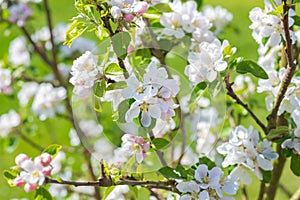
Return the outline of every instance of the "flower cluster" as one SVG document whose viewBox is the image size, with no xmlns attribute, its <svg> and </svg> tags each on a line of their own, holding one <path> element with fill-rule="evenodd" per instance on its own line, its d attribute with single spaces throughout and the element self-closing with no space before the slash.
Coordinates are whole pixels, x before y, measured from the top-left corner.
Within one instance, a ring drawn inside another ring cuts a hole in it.
<svg viewBox="0 0 300 200">
<path fill-rule="evenodd" d="M 261 181 L 263 177 L 261 169 L 267 171 L 273 170 L 273 166 L 271 160 L 277 159 L 278 155 L 272 148 L 272 142 L 267 140 L 259 141 L 259 135 L 257 130 L 253 130 L 253 127 L 251 126 L 247 129 L 242 126 L 238 126 L 232 133 L 229 141 L 222 144 L 216 150 L 221 154 L 226 156 L 222 164 L 223 168 L 224 167 L 237 164 L 239 166 L 233 170 L 231 174 L 232 176 L 239 177 L 242 182 L 246 184 L 249 184 L 251 180 L 249 175 L 245 172 L 245 168 L 247 168 L 255 173 L 255 174 Z"/>
<path fill-rule="evenodd" d="M 8 113 L 4 114 L 0 117 L 0 136 L 2 137 L 6 137 L 8 135 L 12 128 L 16 127 L 20 125 L 21 121 L 20 115 L 15 112 L 14 110 L 10 110 Z"/>
<path fill-rule="evenodd" d="M 143 77 L 143 82 L 139 81 L 133 73 L 126 81 L 128 86 L 122 90 L 122 96 L 126 99 L 134 99 L 134 101 L 125 115 L 125 120 L 128 122 L 132 122 L 134 118 L 141 116 L 140 123 L 141 121 L 142 126 L 147 127 L 151 125 L 152 118 L 158 119 L 167 120 L 176 115 L 174 109 L 179 106 L 173 102 L 172 98 L 176 96 L 179 91 L 179 87 L 177 81 L 173 79 L 168 78 L 168 74 L 165 68 L 161 67 L 157 69 L 157 63 L 153 60 L 148 66 L 145 73 Z"/>
<path fill-rule="evenodd" d="M 71 72 L 72 76 L 70 80 L 70 84 L 71 83 L 75 86 L 73 90 L 74 93 L 82 97 L 86 97 L 89 95 L 90 91 L 93 86 L 95 82 L 102 73 L 102 69 L 98 67 L 97 63 L 97 59 L 90 51 L 86 51 L 83 55 L 76 59 L 73 63 L 72 70 Z"/>
<path fill-rule="evenodd" d="M 21 37 L 17 37 L 10 43 L 9 50 L 9 60 L 11 64 L 15 67 L 22 65 L 28 66 L 30 63 L 30 54 L 28 50 L 27 49 L 26 42 L 25 38 Z"/>
<path fill-rule="evenodd" d="M 112 0 L 110 1 L 111 9 L 111 13 L 114 19 L 122 19 L 126 22 L 129 23 L 133 21 L 135 17 L 135 16 L 139 16 L 147 12 L 149 6 L 147 2 L 143 1 L 129 0 Z"/>
<path fill-rule="evenodd" d="M 189 1 L 182 3 L 178 0 L 177 0 L 169 4 L 173 12 L 163 13 L 162 18 L 161 16 L 160 23 L 164 26 L 163 33 L 169 36 L 174 36 L 177 38 L 181 38 L 185 36 L 185 32 L 188 33 L 192 33 L 195 40 L 199 42 L 202 41 L 212 41 L 214 38 L 214 34 L 209 29 L 213 26 L 206 17 L 201 13 L 197 11 L 197 5 L 195 1 Z"/>
<path fill-rule="evenodd" d="M 180 200 L 203 199 L 216 199 L 223 198 L 223 192 L 229 195 L 235 195 L 239 185 L 237 179 L 233 179 L 231 176 L 223 177 L 224 173 L 219 167 L 214 167 L 209 170 L 207 165 L 202 164 L 197 167 L 194 175 L 195 181 L 194 180 L 187 182 L 182 182 L 178 183 L 176 187 L 180 192 L 184 193 L 188 193 L 180 197 Z M 227 199 L 234 199 L 227 196 L 226 200 Z"/>
<path fill-rule="evenodd" d="M 16 4 L 18 5 L 13 5 L 9 7 L 9 11 L 10 15 L 8 20 L 13 23 L 16 23 L 18 26 L 23 27 L 25 25 L 27 18 L 31 16 L 32 15 L 32 11 L 28 5 L 26 4 Z"/>
<path fill-rule="evenodd" d="M 16 164 L 20 169 L 21 170 L 17 177 L 14 180 L 14 185 L 18 187 L 22 187 L 24 184 L 24 190 L 27 192 L 31 191 L 36 190 L 38 186 L 43 184 L 45 180 L 45 176 L 46 177 L 51 175 L 52 167 L 50 164 L 52 160 L 51 155 L 47 153 L 44 153 L 39 156 L 35 157 L 34 161 L 30 159 L 29 158 L 26 154 L 20 154 L 15 158 L 15 162 Z"/>
<path fill-rule="evenodd" d="M 34 97 L 31 109 L 37 115 L 38 115 L 41 120 L 44 120 L 50 117 L 54 117 L 56 112 L 57 113 L 63 113 L 64 111 L 64 107 L 61 102 L 62 101 L 66 98 L 66 90 L 62 87 L 55 88 L 49 83 L 43 83 L 39 85 L 37 83 L 33 82 L 30 82 L 23 84 L 22 89 L 19 91 L 18 96 L 20 103 L 22 106 L 26 106 L 31 98 L 31 97 L 35 96 Z"/>
<path fill-rule="evenodd" d="M 273 14 L 276 13 L 276 6 L 280 6 L 282 4 L 281 1 L 277 1 L 275 6 L 274 6 L 267 0 L 265 2 L 265 8 L 263 11 L 261 8 L 257 7 L 251 10 L 250 13 L 249 17 L 252 22 L 252 23 L 249 28 L 253 30 L 252 35 L 255 40 L 260 44 L 263 44 L 263 39 L 267 37 L 267 40 L 265 44 L 267 46 L 274 47 L 280 43 L 283 33 L 283 27 L 281 19 L 281 13 L 277 14 Z M 295 13 L 292 8 L 289 11 L 289 26 L 293 26 L 294 20 L 290 17 L 295 15 Z M 296 37 L 295 36 L 294 32 L 290 31 L 292 38 Z"/>
<path fill-rule="evenodd" d="M 126 151 L 127 156 L 131 156 L 135 154 L 137 163 L 141 163 L 146 157 L 146 154 L 147 152 L 150 148 L 150 142 L 144 140 L 144 138 L 127 134 L 126 134 L 122 136 L 122 144 L 121 148 L 125 153 Z"/>
<path fill-rule="evenodd" d="M 185 74 L 189 77 L 190 81 L 196 84 L 203 81 L 207 81 L 211 82 L 217 79 L 218 73 L 219 72 L 225 70 L 227 67 L 227 63 L 224 59 L 223 54 L 223 50 L 229 45 L 228 41 L 224 40 L 222 44 L 221 43 L 218 39 L 215 39 L 212 43 L 204 42 L 200 43 L 199 48 L 199 52 L 194 52 L 189 54 L 188 59 L 190 65 L 187 66 L 185 70 Z"/>
</svg>

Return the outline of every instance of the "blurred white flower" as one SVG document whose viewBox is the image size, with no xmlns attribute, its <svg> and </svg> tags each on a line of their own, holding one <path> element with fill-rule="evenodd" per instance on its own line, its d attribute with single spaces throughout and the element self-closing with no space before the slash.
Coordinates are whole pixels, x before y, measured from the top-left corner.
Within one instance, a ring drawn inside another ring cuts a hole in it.
<svg viewBox="0 0 300 200">
<path fill-rule="evenodd" d="M 39 116 L 40 120 L 44 120 L 50 117 L 54 117 L 56 112 L 57 113 L 63 113 L 65 108 L 62 102 L 66 97 L 66 90 L 62 87 L 54 88 L 51 84 L 47 83 L 43 83 L 39 86 L 38 90 L 35 95 L 34 98 L 32 105 L 32 110 L 35 114 Z"/>
<path fill-rule="evenodd" d="M 9 7 L 9 18 L 8 20 L 13 23 L 16 23 L 19 27 L 23 27 L 25 24 L 28 17 L 32 15 L 32 11 L 28 5 L 26 4 L 16 4 Z"/>
<path fill-rule="evenodd" d="M 28 50 L 27 49 L 26 44 L 26 40 L 22 37 L 18 37 L 12 41 L 9 46 L 9 60 L 12 65 L 16 67 L 22 65 L 28 66 L 30 63 L 30 55 Z"/>
<path fill-rule="evenodd" d="M 20 115 L 15 112 L 14 110 L 10 110 L 9 112 L 0 116 L 0 136 L 2 137 L 6 137 L 12 129 L 12 128 L 16 127 L 20 125 L 21 121 Z"/>
</svg>

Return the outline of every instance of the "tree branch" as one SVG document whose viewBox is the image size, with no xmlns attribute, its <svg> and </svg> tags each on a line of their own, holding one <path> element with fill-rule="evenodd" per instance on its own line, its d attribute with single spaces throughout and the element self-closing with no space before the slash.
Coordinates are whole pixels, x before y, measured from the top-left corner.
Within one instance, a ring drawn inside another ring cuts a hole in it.
<svg viewBox="0 0 300 200">
<path fill-rule="evenodd" d="M 231 83 L 229 82 L 230 76 L 229 72 L 224 79 L 226 85 L 227 93 L 227 94 L 235 100 L 237 104 L 241 105 L 243 108 L 247 110 L 247 111 L 254 120 L 261 128 L 264 132 L 265 133 L 267 134 L 267 129 L 266 127 L 252 111 L 248 106 L 247 104 L 246 104 L 237 96 L 232 88 L 233 83 Z"/>
<path fill-rule="evenodd" d="M 44 184 L 49 184 L 47 183 L 66 185 L 72 185 L 76 187 L 83 186 L 104 187 L 109 187 L 111 186 L 122 185 L 139 186 L 149 188 L 155 188 L 162 189 L 180 194 L 181 194 L 177 189 L 174 184 L 177 183 L 173 180 L 161 181 L 142 181 L 134 180 L 122 179 L 117 182 L 108 181 L 104 181 L 104 179 L 99 179 L 99 181 L 80 181 L 56 180 L 47 177 Z"/>
<path fill-rule="evenodd" d="M 276 97 L 273 109 L 271 113 L 267 118 L 268 122 L 268 130 L 276 128 L 276 126 L 277 114 L 282 101 L 284 98 L 289 85 L 290 85 L 292 79 L 297 65 L 297 60 L 293 58 L 292 47 L 292 43 L 290 35 L 289 21 L 289 17 L 288 12 L 290 8 L 287 4 L 287 0 L 283 0 L 283 20 L 282 18 L 284 32 L 286 41 L 285 53 L 287 58 L 288 65 L 282 82 L 277 96 Z"/>
</svg>

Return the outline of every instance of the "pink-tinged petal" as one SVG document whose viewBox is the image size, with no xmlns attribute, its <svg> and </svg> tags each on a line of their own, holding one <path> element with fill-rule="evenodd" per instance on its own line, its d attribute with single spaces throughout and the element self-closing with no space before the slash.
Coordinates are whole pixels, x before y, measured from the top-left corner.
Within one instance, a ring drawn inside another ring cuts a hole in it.
<svg viewBox="0 0 300 200">
<path fill-rule="evenodd" d="M 135 16 L 131 14 L 125 14 L 124 17 L 124 21 L 128 23 L 132 22 Z"/>
<path fill-rule="evenodd" d="M 43 165 L 49 165 L 52 160 L 51 155 L 48 153 L 45 153 L 41 154 L 40 158 L 41 156 L 41 161 Z"/>
<path fill-rule="evenodd" d="M 146 111 L 142 111 L 141 122 L 141 124 L 145 127 L 149 127 L 151 123 L 151 118 L 150 114 Z"/>
<path fill-rule="evenodd" d="M 14 181 L 14 185 L 18 187 L 22 187 L 22 186 L 24 183 L 23 179 L 19 176 L 15 178 Z"/>
<path fill-rule="evenodd" d="M 32 184 L 26 183 L 24 187 L 25 192 L 29 192 L 37 189 L 37 185 L 36 184 Z"/>
<path fill-rule="evenodd" d="M 15 158 L 15 162 L 17 166 L 21 167 L 21 166 L 24 161 L 29 160 L 28 156 L 25 154 L 22 153 L 20 154 Z"/>
</svg>

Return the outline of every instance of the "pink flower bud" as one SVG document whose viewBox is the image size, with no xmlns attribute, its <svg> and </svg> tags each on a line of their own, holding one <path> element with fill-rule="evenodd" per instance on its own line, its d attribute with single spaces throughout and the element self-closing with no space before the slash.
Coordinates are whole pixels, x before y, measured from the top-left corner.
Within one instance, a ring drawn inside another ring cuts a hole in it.
<svg viewBox="0 0 300 200">
<path fill-rule="evenodd" d="M 134 7 L 134 9 L 133 9 L 135 14 L 137 15 L 141 15 L 145 13 L 146 11 L 147 13 L 148 8 L 148 4 L 145 2 L 137 2 Z"/>
<path fill-rule="evenodd" d="M 23 179 L 22 178 L 18 176 L 18 178 L 17 176 L 14 180 L 14 185 L 18 187 L 21 187 L 24 183 Z"/>
<path fill-rule="evenodd" d="M 134 47 L 130 45 L 130 47 L 129 45 L 127 51 L 128 55 L 131 55 L 134 51 Z"/>
<path fill-rule="evenodd" d="M 36 190 L 37 186 L 36 184 L 32 184 L 26 183 L 24 187 L 25 192 L 29 192 L 35 190 Z"/>
<path fill-rule="evenodd" d="M 52 167 L 51 166 L 47 166 L 42 169 L 42 173 L 46 176 L 50 176 L 51 175 Z"/>
<path fill-rule="evenodd" d="M 20 154 L 15 158 L 15 162 L 17 166 L 21 167 L 21 166 L 24 161 L 29 160 L 28 156 L 25 154 L 22 153 Z"/>
<path fill-rule="evenodd" d="M 111 11 L 111 15 L 112 13 L 113 18 L 117 19 L 120 18 L 121 14 L 121 9 L 120 8 L 116 6 L 112 6 Z"/>
<path fill-rule="evenodd" d="M 41 154 L 40 158 L 41 156 L 41 161 L 43 165 L 49 165 L 52 160 L 51 155 L 48 153 L 45 153 Z"/>
<path fill-rule="evenodd" d="M 134 15 L 130 14 L 125 14 L 124 17 L 124 21 L 128 23 L 132 22 L 134 18 Z"/>
</svg>

